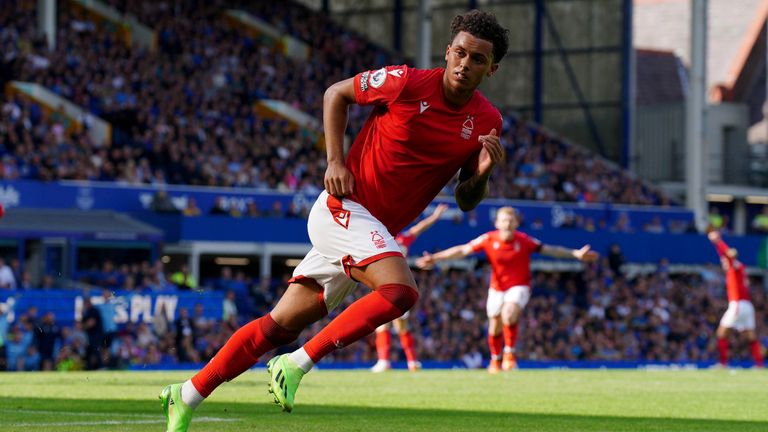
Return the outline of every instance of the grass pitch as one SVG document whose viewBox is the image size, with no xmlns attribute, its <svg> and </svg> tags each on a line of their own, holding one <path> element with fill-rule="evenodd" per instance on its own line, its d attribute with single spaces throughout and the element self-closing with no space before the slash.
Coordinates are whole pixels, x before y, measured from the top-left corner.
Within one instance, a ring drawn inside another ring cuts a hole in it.
<svg viewBox="0 0 768 432">
<path fill-rule="evenodd" d="M 314 371 L 305 378 L 297 394 L 297 404 L 292 414 L 281 413 L 266 391 L 267 374 L 263 369 L 249 372 L 218 389 L 198 410 L 191 431 L 556 431 L 768 431 L 768 370 L 660 371 L 544 371 L 526 370 L 490 376 L 483 371 L 422 371 L 418 373 L 396 372 L 373 374 L 366 371 Z M 165 384 L 182 381 L 190 376 L 190 372 L 83 372 L 79 373 L 0 373 L 0 431 L 164 431 L 163 417 L 157 395 Z"/>
</svg>

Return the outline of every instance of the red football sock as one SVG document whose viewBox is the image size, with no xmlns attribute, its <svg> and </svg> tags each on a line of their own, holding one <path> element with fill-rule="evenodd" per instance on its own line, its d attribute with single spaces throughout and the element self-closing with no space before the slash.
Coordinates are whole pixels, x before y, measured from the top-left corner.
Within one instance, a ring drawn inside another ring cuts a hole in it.
<svg viewBox="0 0 768 432">
<path fill-rule="evenodd" d="M 719 362 L 723 365 L 727 365 L 728 355 L 728 342 L 726 338 L 717 338 L 717 345 L 719 353 Z"/>
<path fill-rule="evenodd" d="M 401 345 L 405 353 L 406 358 L 408 362 L 416 362 L 416 357 L 414 344 L 414 340 L 412 335 L 409 331 L 405 330 L 400 335 Z"/>
<path fill-rule="evenodd" d="M 375 340 L 378 360 L 389 360 L 389 355 L 391 347 L 391 334 L 389 328 L 384 331 L 376 332 L 376 338 Z"/>
<path fill-rule="evenodd" d="M 755 364 L 759 367 L 763 367 L 763 359 L 760 345 L 757 340 L 755 340 L 750 342 L 750 347 L 751 351 Z"/>
<path fill-rule="evenodd" d="M 298 337 L 298 333 L 291 332 L 281 327 L 267 314 L 260 318 L 252 321 L 236 331 L 219 351 L 201 371 L 191 378 L 192 382 L 197 391 L 204 397 L 208 397 L 219 385 L 236 377 L 254 365 L 262 354 L 275 348 L 292 342 Z"/>
<path fill-rule="evenodd" d="M 519 327 L 518 323 L 511 325 L 503 325 L 503 335 L 505 351 L 508 347 L 513 353 L 515 348 Z"/>
<path fill-rule="evenodd" d="M 501 334 L 494 335 L 488 334 L 488 342 L 490 350 L 491 359 L 497 359 L 501 358 L 501 356 L 503 345 L 503 339 Z"/>
<path fill-rule="evenodd" d="M 418 292 L 409 286 L 401 284 L 383 285 L 373 292 L 356 301 L 340 314 L 316 335 L 303 346 L 312 361 L 316 363 L 326 355 L 334 350 L 348 345 L 371 333 L 379 326 L 399 317 L 412 307 L 418 298 Z"/>
</svg>

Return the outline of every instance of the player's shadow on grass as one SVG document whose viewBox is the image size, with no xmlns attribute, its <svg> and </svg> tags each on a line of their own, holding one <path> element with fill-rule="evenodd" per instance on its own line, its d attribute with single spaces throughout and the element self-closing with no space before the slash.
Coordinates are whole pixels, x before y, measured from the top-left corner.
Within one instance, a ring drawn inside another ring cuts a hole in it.
<svg viewBox="0 0 768 432">
<path fill-rule="evenodd" d="M 559 432 L 564 431 L 686 431 L 739 432 L 768 430 L 768 421 L 734 421 L 701 419 L 628 417 L 459 410 L 346 406 L 326 405 L 299 405 L 292 414 L 283 413 L 274 405 L 267 403 L 245 403 L 217 402 L 213 400 L 202 405 L 197 415 L 203 417 L 231 420 L 226 422 L 193 424 L 192 431 L 233 431 L 250 430 L 283 432 L 287 430 L 314 431 L 545 431 Z M 19 423 L 47 423 L 58 421 L 64 424 L 73 419 L 73 413 L 81 413 L 93 419 L 125 420 L 128 424 L 139 416 L 144 420 L 155 414 L 159 420 L 163 418 L 159 401 L 100 399 L 64 399 L 67 395 L 50 395 L 50 398 L 19 398 L 7 397 L 0 400 L 0 430 L 5 430 Z M 135 424 L 127 430 L 135 431 L 158 431 L 158 424 L 148 425 Z M 99 430 L 126 430 L 125 426 L 106 425 Z M 15 410 L 25 415 L 12 415 Z M 633 411 L 628 407 L 628 415 Z"/>
</svg>

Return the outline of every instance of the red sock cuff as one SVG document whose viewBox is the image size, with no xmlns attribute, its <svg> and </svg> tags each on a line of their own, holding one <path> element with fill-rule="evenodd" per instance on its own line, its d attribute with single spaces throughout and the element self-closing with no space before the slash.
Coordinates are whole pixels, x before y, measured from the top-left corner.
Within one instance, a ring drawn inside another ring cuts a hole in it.
<svg viewBox="0 0 768 432">
<path fill-rule="evenodd" d="M 414 305 L 418 297 L 417 291 L 409 286 L 401 284 L 388 284 L 380 287 L 371 293 L 357 300 L 340 314 L 316 335 L 305 344 L 304 348 L 312 361 L 316 363 L 323 357 L 334 350 L 348 345 L 371 333 L 379 326 L 399 317 Z"/>
<path fill-rule="evenodd" d="M 409 310 L 414 306 L 419 297 L 417 290 L 407 285 L 401 284 L 387 284 L 379 287 L 376 291 L 383 297 L 401 311 L 403 314 Z"/>
<path fill-rule="evenodd" d="M 282 327 L 274 321 L 270 314 L 266 314 L 263 320 L 259 320 L 260 327 L 264 337 L 276 346 L 280 346 L 288 344 L 296 340 L 301 332 L 292 332 Z"/>
</svg>

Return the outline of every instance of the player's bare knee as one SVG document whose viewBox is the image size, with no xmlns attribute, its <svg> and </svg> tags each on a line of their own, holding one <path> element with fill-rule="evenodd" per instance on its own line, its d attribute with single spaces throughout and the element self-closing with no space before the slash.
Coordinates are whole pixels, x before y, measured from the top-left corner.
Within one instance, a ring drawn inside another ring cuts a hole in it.
<svg viewBox="0 0 768 432">
<path fill-rule="evenodd" d="M 419 294 L 417 289 L 408 285 L 402 284 L 386 284 L 377 288 L 376 291 L 403 313 L 407 312 L 410 308 L 414 306 L 419 297 Z"/>
</svg>

